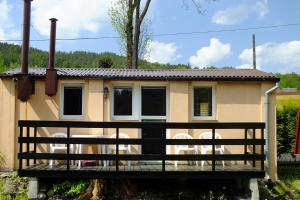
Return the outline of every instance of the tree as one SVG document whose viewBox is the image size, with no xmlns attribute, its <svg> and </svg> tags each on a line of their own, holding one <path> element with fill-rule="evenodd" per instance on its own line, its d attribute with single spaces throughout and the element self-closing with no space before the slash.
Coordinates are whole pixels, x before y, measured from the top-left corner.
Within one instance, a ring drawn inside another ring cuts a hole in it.
<svg viewBox="0 0 300 200">
<path fill-rule="evenodd" d="M 5 70 L 6 68 L 4 62 L 1 58 L 0 56 L 0 72 L 6 71 Z M 1 163 L 1 154 L 0 156 L 0 165 Z"/>
<path fill-rule="evenodd" d="M 111 19 L 112 27 L 116 30 L 120 37 L 120 42 L 122 51 L 126 52 L 127 60 L 127 67 L 136 69 L 138 67 L 138 63 L 139 57 L 142 57 L 146 50 L 147 46 L 151 39 L 151 35 L 149 31 L 149 21 L 145 17 L 148 11 L 151 1 L 152 0 L 117 0 L 111 7 L 109 10 L 109 14 Z M 205 11 L 203 4 L 213 2 L 218 0 L 182 0 L 183 3 L 187 8 L 190 3 L 197 9 L 198 13 L 203 14 Z M 144 5 L 140 6 L 142 1 Z"/>
<path fill-rule="evenodd" d="M 120 37 L 120 42 L 123 50 L 125 50 L 127 55 L 127 67 L 136 69 L 138 66 L 138 60 L 143 54 L 150 40 L 151 36 L 149 29 L 149 21 L 145 19 L 146 14 L 150 6 L 151 0 L 146 0 L 144 6 L 141 6 L 141 0 L 117 0 L 111 7 L 109 10 L 109 14 L 111 18 L 111 22 L 113 27 L 118 33 Z"/>
<path fill-rule="evenodd" d="M 113 61 L 112 59 L 108 57 L 104 57 L 104 58 L 99 59 L 98 63 L 100 68 L 112 68 L 113 66 Z"/>
</svg>

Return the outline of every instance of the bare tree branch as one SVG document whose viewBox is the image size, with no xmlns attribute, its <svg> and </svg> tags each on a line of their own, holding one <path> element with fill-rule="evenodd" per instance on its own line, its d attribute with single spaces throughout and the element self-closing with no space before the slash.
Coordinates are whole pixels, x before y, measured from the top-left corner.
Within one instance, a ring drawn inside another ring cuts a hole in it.
<svg viewBox="0 0 300 200">
<path fill-rule="evenodd" d="M 141 24 L 149 8 L 149 6 L 151 2 L 151 0 L 147 0 L 147 1 L 141 15 L 139 18 L 139 23 Z"/>
</svg>

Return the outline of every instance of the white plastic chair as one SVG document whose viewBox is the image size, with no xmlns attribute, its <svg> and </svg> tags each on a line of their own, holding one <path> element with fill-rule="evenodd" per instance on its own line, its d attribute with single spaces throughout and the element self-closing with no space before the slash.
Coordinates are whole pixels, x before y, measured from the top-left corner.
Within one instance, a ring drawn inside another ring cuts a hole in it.
<svg viewBox="0 0 300 200">
<path fill-rule="evenodd" d="M 123 151 L 127 154 L 131 154 L 131 145 L 129 144 L 127 145 L 123 144 L 119 144 L 118 147 L 119 147 L 119 151 Z M 116 145 L 110 145 L 109 148 L 109 153 L 112 154 L 115 150 L 116 152 Z M 128 139 L 129 139 L 129 136 L 127 134 L 123 133 L 119 133 L 119 138 Z M 110 138 L 116 138 L 117 135 L 116 134 L 112 134 L 114 135 L 110 136 Z M 130 161 L 127 161 L 127 165 L 130 166 Z"/>
<path fill-rule="evenodd" d="M 67 145 L 65 144 L 50 143 L 50 153 L 54 153 L 56 151 L 67 151 Z M 67 138 L 67 134 L 62 132 L 58 132 L 53 134 L 52 133 L 51 137 L 60 138 Z M 73 152 L 73 146 L 74 145 L 70 144 L 70 152 Z M 49 165 L 52 166 L 53 164 L 53 160 L 50 160 Z"/>
<path fill-rule="evenodd" d="M 212 145 L 201 145 L 200 148 L 201 154 L 205 154 L 209 151 L 212 151 Z M 212 139 L 212 132 L 202 132 L 204 133 L 200 134 L 199 139 Z M 215 145 L 215 152 L 219 152 L 220 154 L 224 154 L 224 145 Z M 222 139 L 221 135 L 217 133 L 215 133 L 215 139 Z M 204 165 L 204 161 L 202 159 L 201 164 L 202 167 Z M 225 162 L 223 161 L 222 160 L 222 165 L 225 166 Z M 221 147 L 216 147 L 219 146 Z"/>
<path fill-rule="evenodd" d="M 181 151 L 195 152 L 193 153 L 197 154 L 198 152 L 198 150 L 197 145 L 193 145 L 191 148 L 189 145 L 175 145 L 175 154 L 180 154 Z M 176 134 L 173 138 L 174 139 L 193 139 L 193 137 L 188 134 L 184 133 L 180 133 Z M 175 161 L 175 167 L 177 167 L 178 161 Z M 198 165 L 197 161 L 196 164 Z"/>
</svg>

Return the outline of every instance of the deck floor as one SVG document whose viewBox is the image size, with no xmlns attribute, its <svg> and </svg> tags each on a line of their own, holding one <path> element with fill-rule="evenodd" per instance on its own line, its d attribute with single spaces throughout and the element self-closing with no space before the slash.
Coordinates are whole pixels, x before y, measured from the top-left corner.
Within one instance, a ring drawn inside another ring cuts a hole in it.
<svg viewBox="0 0 300 200">
<path fill-rule="evenodd" d="M 151 179 L 155 178 L 162 179 L 160 178 L 169 179 L 179 178 L 196 179 L 221 179 L 244 178 L 261 178 L 265 176 L 265 172 L 253 167 L 249 164 L 245 165 L 243 164 L 225 165 L 224 167 L 221 165 L 216 165 L 215 170 L 213 172 L 211 165 L 197 166 L 195 165 L 181 164 L 176 167 L 174 165 L 166 162 L 165 171 L 162 170 L 162 165 L 159 163 L 155 164 L 135 163 L 130 166 L 120 164 L 118 172 L 115 165 L 107 166 L 91 166 L 78 168 L 76 165 L 70 165 L 69 171 L 66 164 L 56 164 L 52 166 L 45 164 L 37 164 L 26 167 L 18 171 L 20 176 L 30 177 L 53 178 L 93 178 L 110 179 L 131 178 L 135 179 L 138 178 L 147 178 Z"/>
<path fill-rule="evenodd" d="M 130 166 L 124 165 L 120 165 L 119 167 L 119 172 L 143 171 L 158 172 L 162 171 L 162 165 L 160 164 L 135 164 Z M 179 171 L 177 172 L 184 171 L 190 171 L 194 172 L 201 171 L 199 172 L 208 171 L 212 171 L 212 169 L 211 165 L 207 165 L 201 166 L 182 164 L 177 166 L 176 168 L 174 164 L 166 164 L 166 171 L 175 171 L 173 172 Z M 215 171 L 258 171 L 258 169 L 248 164 L 247 165 L 241 164 L 236 164 L 234 165 L 226 165 L 224 166 L 220 165 L 216 165 Z M 63 171 L 67 170 L 67 165 L 63 164 L 58 164 L 51 166 L 47 164 L 37 164 L 26 167 L 22 170 L 37 170 L 37 171 L 41 170 L 54 171 Z M 70 165 L 70 170 L 75 171 L 109 171 L 111 172 L 116 171 L 116 166 L 110 165 L 112 166 L 87 166 L 79 168 L 75 165 Z"/>
</svg>

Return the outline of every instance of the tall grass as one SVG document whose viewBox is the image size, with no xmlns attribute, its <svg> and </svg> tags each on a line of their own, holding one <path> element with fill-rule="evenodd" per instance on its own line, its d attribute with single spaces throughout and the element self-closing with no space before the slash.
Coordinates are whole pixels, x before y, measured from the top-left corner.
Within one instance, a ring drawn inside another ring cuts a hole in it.
<svg viewBox="0 0 300 200">
<path fill-rule="evenodd" d="M 300 95 L 277 95 L 276 102 L 277 109 L 283 109 L 284 106 L 294 107 L 298 107 L 300 103 Z"/>
</svg>

